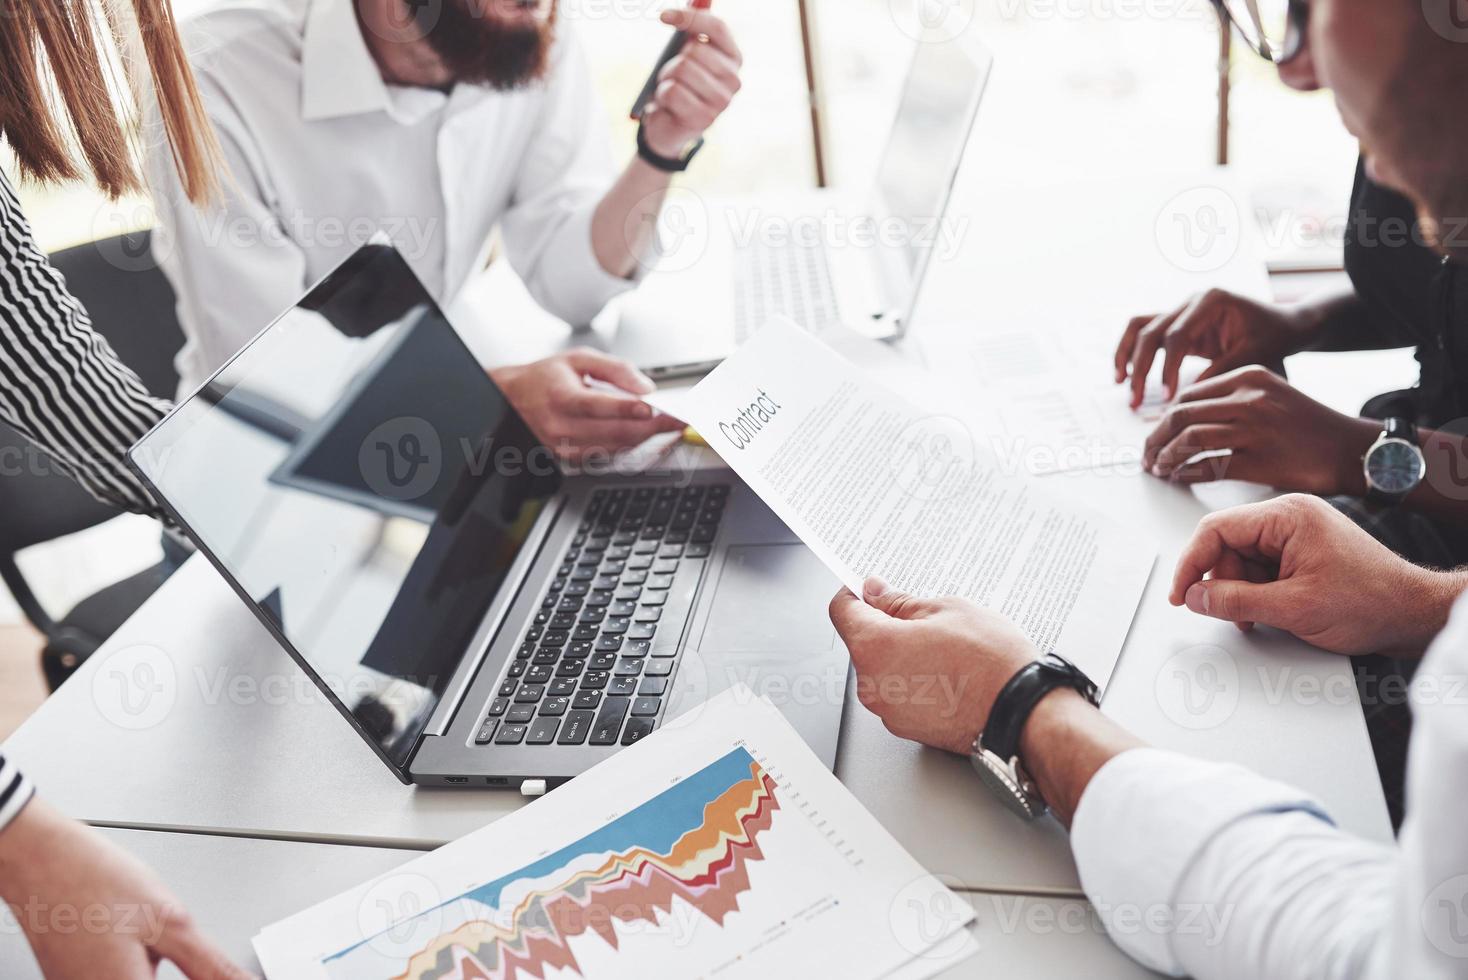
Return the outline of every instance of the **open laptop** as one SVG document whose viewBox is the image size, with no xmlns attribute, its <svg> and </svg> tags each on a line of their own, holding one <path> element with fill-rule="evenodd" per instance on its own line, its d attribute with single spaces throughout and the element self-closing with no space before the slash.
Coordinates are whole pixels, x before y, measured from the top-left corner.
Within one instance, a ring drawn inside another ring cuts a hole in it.
<svg viewBox="0 0 1468 980">
<path fill-rule="evenodd" d="M 933 254 L 955 232 L 949 225 L 948 204 L 992 66 L 989 50 L 967 34 L 957 38 L 918 42 L 874 185 L 865 202 L 845 200 L 839 193 L 812 190 L 785 204 L 767 198 L 722 202 L 672 197 L 662 220 L 663 261 L 623 303 L 611 351 L 661 379 L 706 373 L 774 315 L 784 315 L 816 334 L 836 322 L 876 339 L 894 339 L 906 332 Z"/>
<path fill-rule="evenodd" d="M 716 469 L 634 478 L 567 477 L 487 376 L 398 253 L 388 245 L 366 245 L 173 411 L 129 452 L 129 462 L 204 554 L 400 781 L 435 785 L 516 787 L 532 795 L 565 781 L 719 692 L 740 683 L 772 698 L 828 765 L 833 765 L 849 663 L 825 613 L 838 584 L 828 571 L 730 470 Z"/>
</svg>

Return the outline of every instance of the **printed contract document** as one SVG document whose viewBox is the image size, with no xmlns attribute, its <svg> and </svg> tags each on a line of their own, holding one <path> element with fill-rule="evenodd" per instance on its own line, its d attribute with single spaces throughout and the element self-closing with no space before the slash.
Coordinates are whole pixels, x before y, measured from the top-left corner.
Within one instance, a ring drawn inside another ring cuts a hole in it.
<svg viewBox="0 0 1468 980">
<path fill-rule="evenodd" d="M 787 320 L 772 321 L 694 388 L 646 400 L 688 421 L 790 528 L 859 596 L 864 577 L 878 574 L 896 588 L 923 596 L 959 595 L 1006 614 L 1043 650 L 1054 650 L 1079 665 L 1103 688 L 1109 680 L 1156 556 L 1151 543 L 1056 493 L 1049 485 L 1004 468 L 983 437 L 955 418 L 924 413 Z"/>
</svg>

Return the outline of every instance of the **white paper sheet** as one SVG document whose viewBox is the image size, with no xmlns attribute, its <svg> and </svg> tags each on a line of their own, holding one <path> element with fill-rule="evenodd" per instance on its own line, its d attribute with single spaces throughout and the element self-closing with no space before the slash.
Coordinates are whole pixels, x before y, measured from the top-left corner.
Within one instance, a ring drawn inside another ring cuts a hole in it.
<svg viewBox="0 0 1468 980">
<path fill-rule="evenodd" d="M 696 709 L 536 802 L 454 843 L 262 931 L 253 942 L 268 980 L 374 980 L 378 978 L 605 978 L 833 976 L 857 978 L 933 976 L 976 952 L 972 907 L 917 864 L 818 760 L 776 709 L 740 686 Z"/>
<path fill-rule="evenodd" d="M 1081 666 L 1103 689 L 1109 680 L 1156 556 L 1146 535 L 1120 527 L 1080 505 L 1058 497 L 1064 486 L 1049 487 L 1002 465 L 972 428 L 955 417 L 923 413 L 789 321 L 776 319 L 691 390 L 678 392 L 676 403 L 662 404 L 656 393 L 647 400 L 685 418 L 790 528 L 855 592 L 866 575 L 880 575 L 895 587 L 921 595 L 961 595 L 1010 615 L 1042 649 L 1056 651 Z"/>
</svg>

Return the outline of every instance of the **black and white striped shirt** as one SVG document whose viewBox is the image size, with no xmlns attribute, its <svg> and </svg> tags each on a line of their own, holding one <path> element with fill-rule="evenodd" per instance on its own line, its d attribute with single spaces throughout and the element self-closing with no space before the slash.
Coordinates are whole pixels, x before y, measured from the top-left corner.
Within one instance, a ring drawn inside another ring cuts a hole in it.
<svg viewBox="0 0 1468 980">
<path fill-rule="evenodd" d="M 0 172 L 0 418 L 40 447 L 95 497 L 126 510 L 161 517 L 157 504 L 123 461 L 125 451 L 163 417 L 171 405 L 150 395 L 137 376 L 119 361 L 107 341 L 93 330 L 86 312 L 68 292 L 64 280 L 37 247 L 13 189 L 4 174 Z"/>
<path fill-rule="evenodd" d="M 42 448 L 96 498 L 128 510 L 161 517 L 155 501 L 122 461 L 124 452 L 168 411 L 168 402 L 151 397 L 136 375 L 120 362 L 106 341 L 92 329 L 87 313 L 68 292 L 63 279 L 37 247 L 13 189 L 4 174 L 0 172 L 0 419 Z M 34 792 L 31 784 L 14 764 L 0 756 L 0 830 L 24 808 Z"/>
</svg>

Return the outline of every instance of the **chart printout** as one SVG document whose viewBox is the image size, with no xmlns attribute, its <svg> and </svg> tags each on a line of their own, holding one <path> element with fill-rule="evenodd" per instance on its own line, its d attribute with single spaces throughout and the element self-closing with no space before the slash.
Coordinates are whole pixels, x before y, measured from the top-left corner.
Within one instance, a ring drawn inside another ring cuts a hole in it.
<svg viewBox="0 0 1468 980">
<path fill-rule="evenodd" d="M 975 952 L 969 906 L 914 862 L 820 763 L 774 708 L 742 687 L 730 691 L 518 812 L 381 878 L 264 930 L 254 943 L 269 979 L 488 980 L 492 978 L 647 977 L 928 976 Z"/>
</svg>

